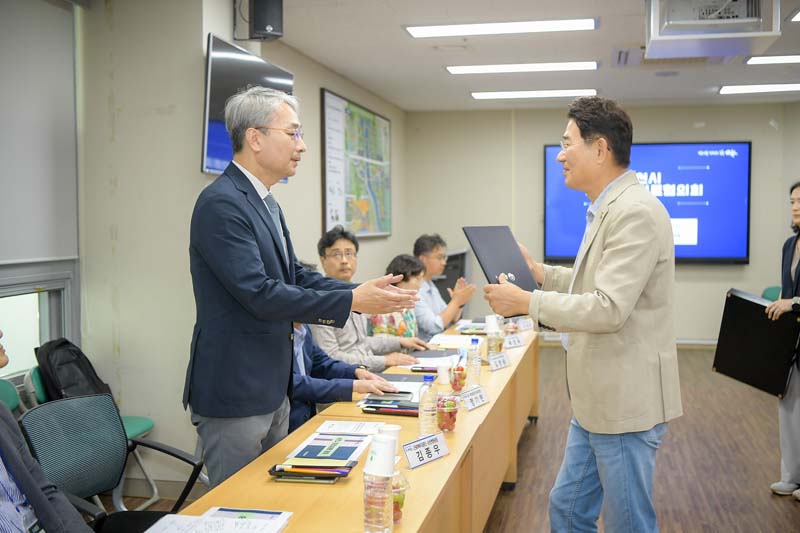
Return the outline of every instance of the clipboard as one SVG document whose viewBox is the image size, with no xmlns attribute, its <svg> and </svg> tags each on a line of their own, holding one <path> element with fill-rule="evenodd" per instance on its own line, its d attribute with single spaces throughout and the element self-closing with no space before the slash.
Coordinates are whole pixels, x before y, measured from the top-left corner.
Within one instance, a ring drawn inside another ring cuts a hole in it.
<svg viewBox="0 0 800 533">
<path fill-rule="evenodd" d="M 777 321 L 769 320 L 764 309 L 772 302 L 757 296 L 735 289 L 730 289 L 727 293 L 712 370 L 781 398 L 784 394 L 792 368 L 792 362 L 796 354 L 800 337 L 800 316 L 792 312 L 784 313 Z"/>
<path fill-rule="evenodd" d="M 501 273 L 506 275 L 509 281 L 527 291 L 532 291 L 539 288 L 522 255 L 517 242 L 508 226 L 466 226 L 462 228 L 477 259 L 489 283 L 498 283 L 498 277 Z"/>
</svg>

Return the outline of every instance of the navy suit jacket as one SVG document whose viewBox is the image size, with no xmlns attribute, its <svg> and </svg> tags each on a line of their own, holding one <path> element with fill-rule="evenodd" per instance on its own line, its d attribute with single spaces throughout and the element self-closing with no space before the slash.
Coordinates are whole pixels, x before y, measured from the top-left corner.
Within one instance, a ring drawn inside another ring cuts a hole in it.
<svg viewBox="0 0 800 533">
<path fill-rule="evenodd" d="M 781 274 L 782 279 L 781 286 L 781 298 L 787 299 L 796 296 L 800 296 L 800 263 L 799 263 L 794 276 L 794 282 L 792 282 L 790 272 L 793 252 L 798 238 L 798 233 L 786 240 L 783 246 Z"/>
<path fill-rule="evenodd" d="M 184 407 L 190 405 L 193 413 L 209 417 L 243 417 L 267 414 L 276 410 L 290 391 L 293 356 L 292 321 L 343 327 L 349 316 L 354 285 L 330 279 L 301 267 L 297 262 L 282 212 L 280 218 L 282 228 L 275 227 L 264 203 L 247 177 L 232 162 L 222 174 L 199 195 L 192 215 L 190 235 L 190 266 L 197 313 L 193 334 L 183 396 Z M 288 247 L 288 260 L 284 254 L 278 231 L 283 232 Z"/>
<path fill-rule="evenodd" d="M 84 521 L 81 516 L 60 490 L 47 480 L 38 462 L 32 457 L 19 427 L 13 415 L 6 405 L 0 402 L 0 454 L 7 469 L 32 506 L 41 525 L 49 533 L 91 532 L 92 530 Z"/>
<path fill-rule="evenodd" d="M 316 403 L 328 403 L 352 400 L 353 382 L 358 365 L 352 365 L 330 358 L 314 341 L 308 326 L 302 325 L 306 332 L 303 348 L 304 364 L 307 376 L 302 374 L 296 364 L 293 369 L 293 388 L 291 396 L 291 406 L 289 432 L 293 431 L 315 415 L 316 409 Z"/>
</svg>

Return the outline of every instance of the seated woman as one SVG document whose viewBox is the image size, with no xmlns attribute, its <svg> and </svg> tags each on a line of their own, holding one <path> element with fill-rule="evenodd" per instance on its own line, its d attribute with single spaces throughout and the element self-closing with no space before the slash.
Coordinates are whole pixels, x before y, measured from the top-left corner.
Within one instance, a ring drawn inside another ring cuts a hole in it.
<svg viewBox="0 0 800 533">
<path fill-rule="evenodd" d="M 402 311 L 385 314 L 372 315 L 368 316 L 368 335 L 383 335 L 414 338 L 418 336 L 418 328 L 415 310 L 410 308 Z M 398 288 L 420 290 L 424 276 L 425 268 L 421 261 L 411 255 L 401 254 L 392 259 L 386 269 L 386 274 L 403 275 L 403 280 L 395 284 Z"/>
</svg>

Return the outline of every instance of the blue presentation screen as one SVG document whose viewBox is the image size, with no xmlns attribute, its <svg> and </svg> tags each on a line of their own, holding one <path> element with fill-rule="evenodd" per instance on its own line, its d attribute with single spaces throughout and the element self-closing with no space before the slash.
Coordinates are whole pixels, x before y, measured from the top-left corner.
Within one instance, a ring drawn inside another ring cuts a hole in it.
<svg viewBox="0 0 800 533">
<path fill-rule="evenodd" d="M 722 143 L 685 143 L 633 144 L 631 152 L 631 169 L 635 171 L 640 182 L 665 205 L 672 222 L 676 258 L 678 262 L 749 263 L 749 211 L 751 146 L 749 142 L 726 142 Z M 577 253 L 585 227 L 585 213 L 590 203 L 585 194 L 565 187 L 561 164 L 556 159 L 561 147 L 547 144 L 545 151 L 545 261 L 572 261 Z"/>
</svg>

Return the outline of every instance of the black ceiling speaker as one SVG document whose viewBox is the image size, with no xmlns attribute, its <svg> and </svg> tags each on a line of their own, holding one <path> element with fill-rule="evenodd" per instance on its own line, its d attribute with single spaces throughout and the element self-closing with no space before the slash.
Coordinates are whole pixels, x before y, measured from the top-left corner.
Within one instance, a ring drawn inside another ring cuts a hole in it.
<svg viewBox="0 0 800 533">
<path fill-rule="evenodd" d="M 283 0 L 250 0 L 249 5 L 249 31 L 251 39 L 272 40 L 279 38 L 283 36 Z"/>
</svg>

